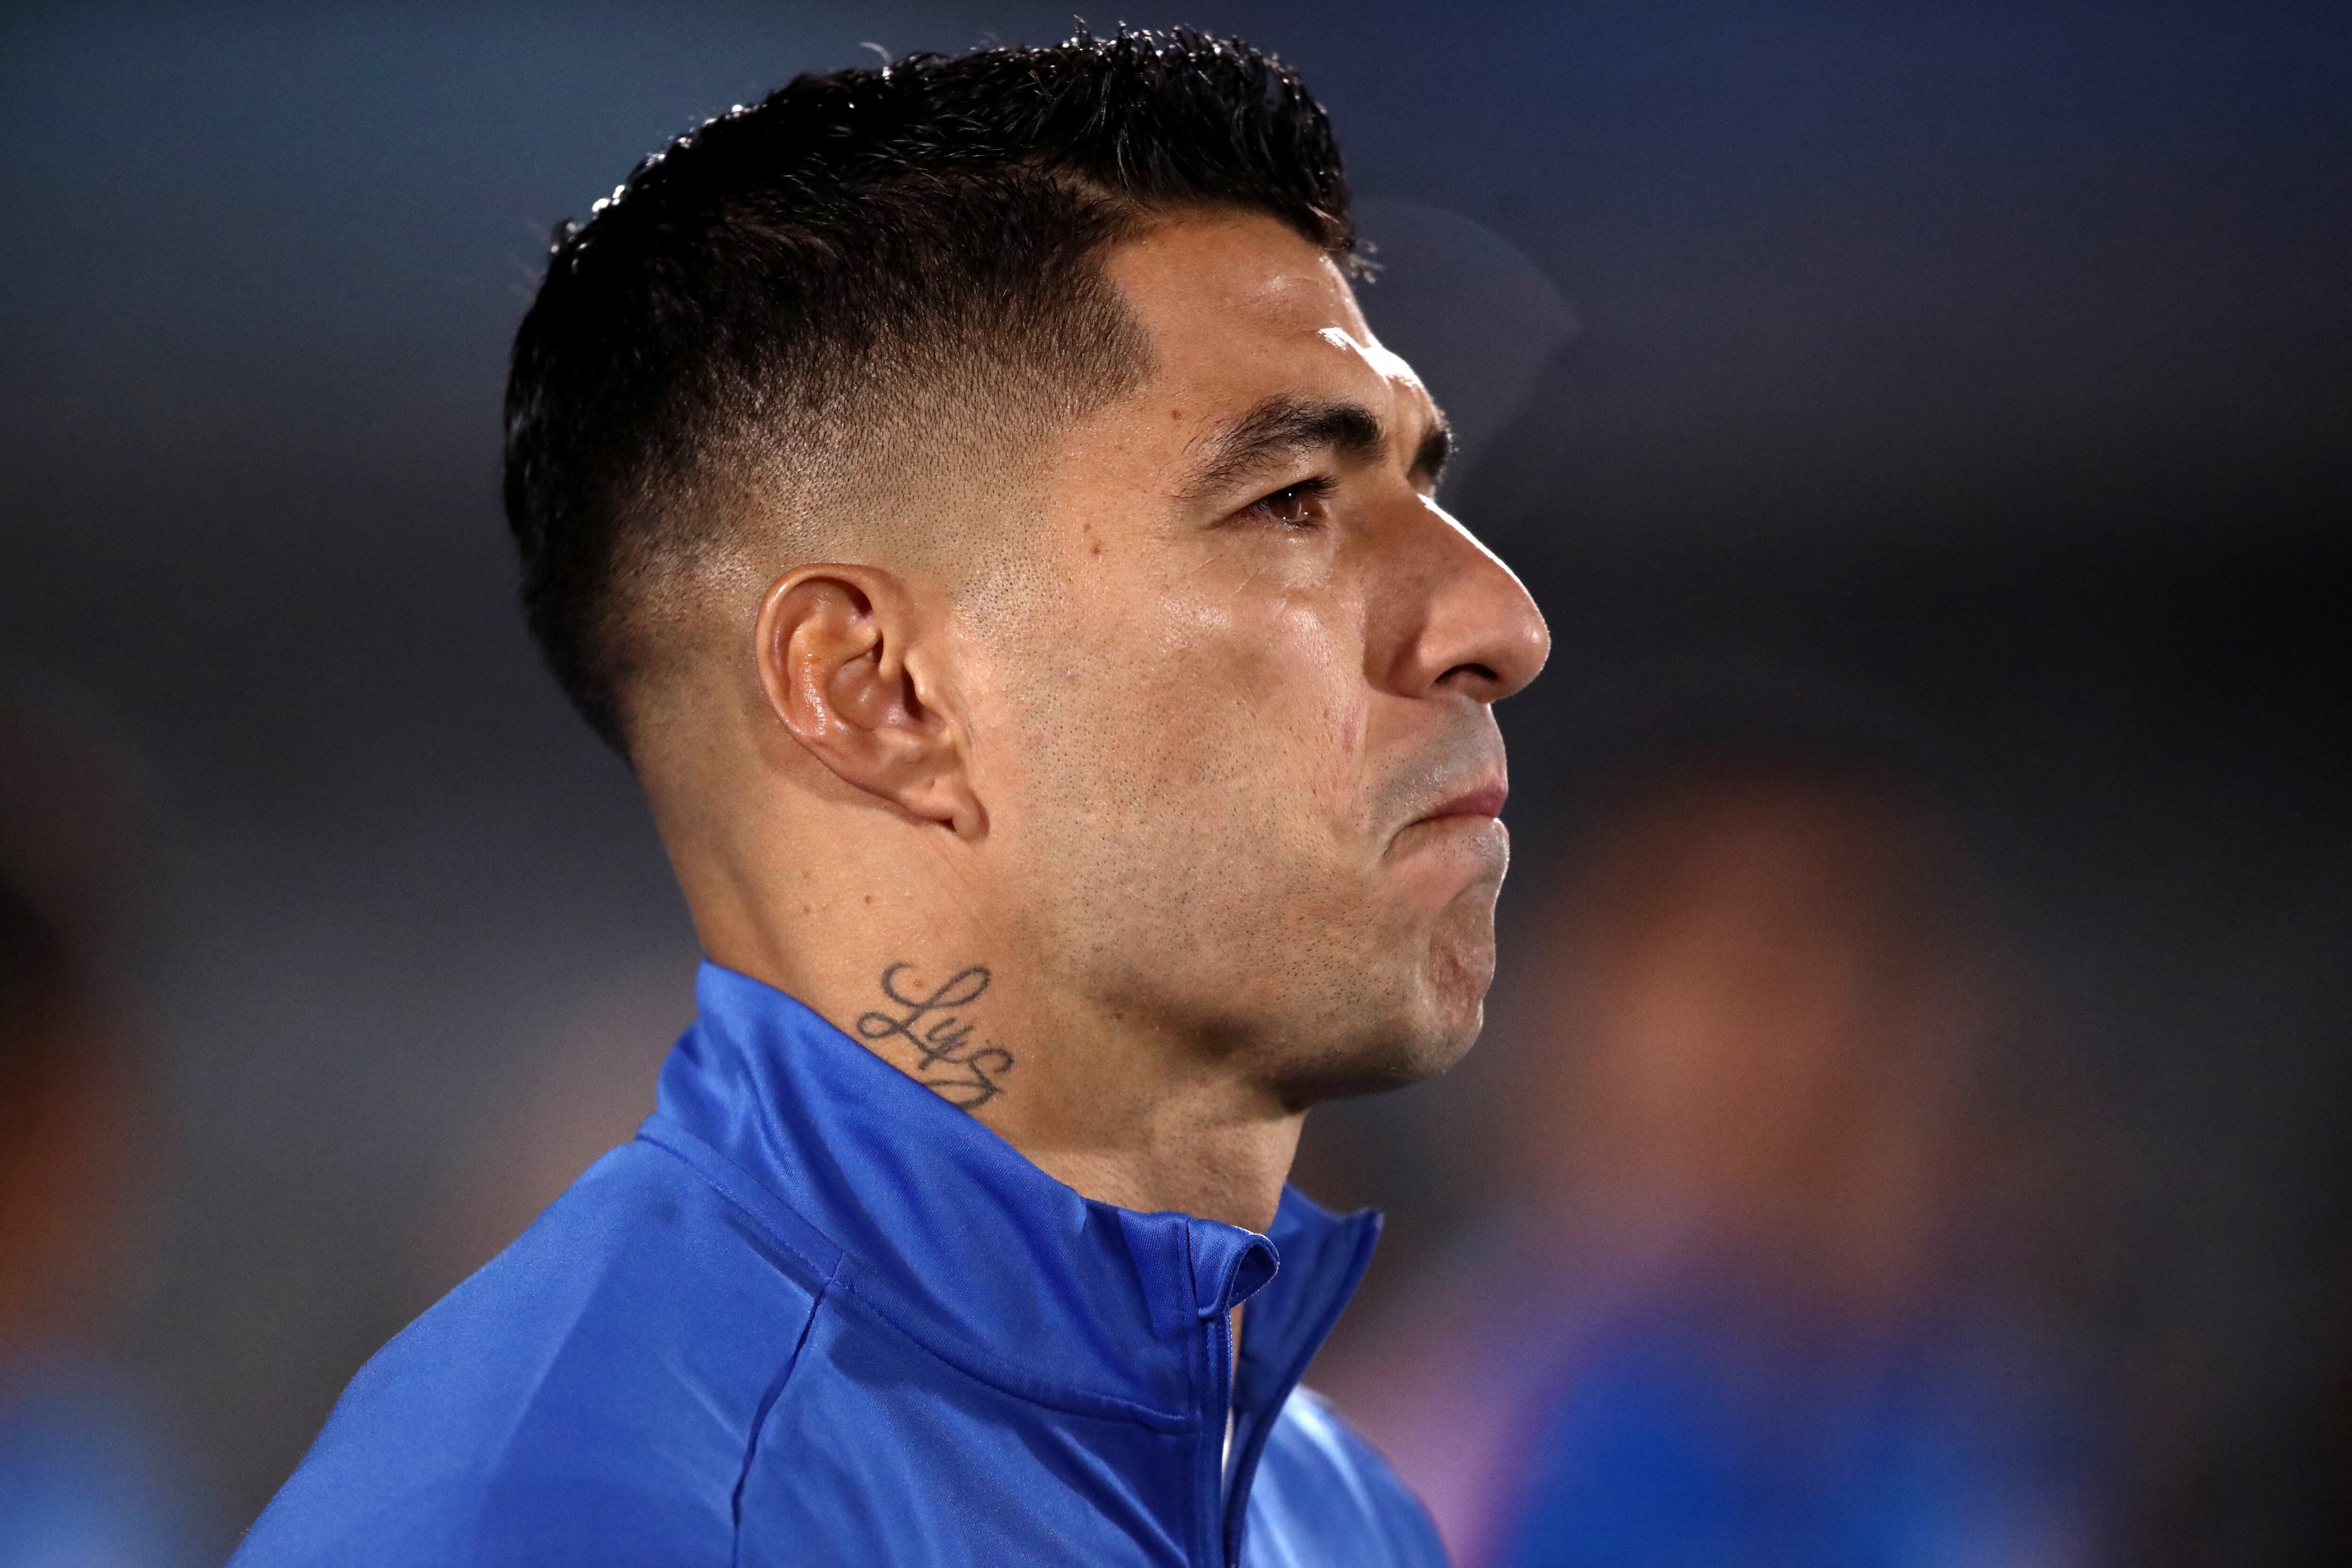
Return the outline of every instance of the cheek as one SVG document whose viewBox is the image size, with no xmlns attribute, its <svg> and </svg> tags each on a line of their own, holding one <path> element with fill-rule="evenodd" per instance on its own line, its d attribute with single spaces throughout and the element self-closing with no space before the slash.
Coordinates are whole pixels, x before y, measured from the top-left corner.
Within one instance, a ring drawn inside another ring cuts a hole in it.
<svg viewBox="0 0 2352 1568">
<path fill-rule="evenodd" d="M 1340 915 L 1362 890 L 1346 868 L 1363 859 L 1370 696 L 1358 642 L 1308 588 L 1209 572 L 1142 584 L 1119 581 L 1117 551 L 1093 572 L 1078 574 L 1060 613 L 1042 617 L 996 685 L 1011 742 L 994 747 L 1002 821 L 1064 876 L 1118 880 L 1124 919 L 1148 918 L 1149 907 L 1183 905 L 1195 923 L 1204 907 L 1225 911 L 1238 937 L 1254 904 L 1277 923 L 1310 909 L 1323 921 Z"/>
<path fill-rule="evenodd" d="M 1303 805 L 1320 816 L 1354 795 L 1360 783 L 1368 699 L 1358 646 L 1308 593 L 1265 590 L 1246 581 L 1238 584 L 1168 584 L 1137 614 L 1090 615 L 1087 684 L 1105 731 L 1123 736 L 1130 760 L 1163 786 L 1214 795 L 1232 811 L 1246 816 L 1297 816 Z"/>
<path fill-rule="evenodd" d="M 1166 707 L 1171 727 L 1213 742 L 1224 764 L 1217 773 L 1230 786 L 1236 807 L 1323 835 L 1345 835 L 1363 815 L 1369 700 L 1357 640 L 1311 604 L 1286 599 L 1252 604 L 1248 614 L 1205 626 L 1171 670 Z"/>
</svg>

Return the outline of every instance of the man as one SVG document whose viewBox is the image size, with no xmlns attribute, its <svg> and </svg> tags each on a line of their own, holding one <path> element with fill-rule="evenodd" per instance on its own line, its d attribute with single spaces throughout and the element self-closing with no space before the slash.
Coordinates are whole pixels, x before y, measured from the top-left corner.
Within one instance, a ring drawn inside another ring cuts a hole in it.
<svg viewBox="0 0 2352 1568">
<path fill-rule="evenodd" d="M 1441 1560 L 1425 1516 L 1363 1443 L 1295 1384 L 1368 1260 L 1375 1216 L 1331 1217 L 1284 1185 L 1307 1108 L 1441 1070 L 1475 1037 L 1492 965 L 1492 905 L 1506 861 L 1503 752 L 1489 709 L 1538 670 L 1548 637 L 1521 585 L 1433 502 L 1444 426 L 1412 373 L 1371 339 L 1351 296 L 1347 194 L 1326 120 L 1294 75 L 1259 54 L 1195 35 L 1129 34 L 802 79 L 651 158 L 559 247 L 516 346 L 507 489 L 532 624 L 566 689 L 640 778 L 711 962 L 641 1137 L 601 1161 L 513 1247 L 401 1335 L 358 1376 L 310 1456 L 247 1541 L 241 1563 L 1424 1564 Z"/>
</svg>

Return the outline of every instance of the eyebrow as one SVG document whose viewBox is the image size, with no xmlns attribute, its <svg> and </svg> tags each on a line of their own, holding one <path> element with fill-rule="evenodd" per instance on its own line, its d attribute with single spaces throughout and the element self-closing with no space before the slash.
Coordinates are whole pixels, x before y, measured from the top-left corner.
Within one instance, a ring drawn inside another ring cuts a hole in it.
<svg viewBox="0 0 2352 1568">
<path fill-rule="evenodd" d="M 1388 434 L 1377 415 L 1361 404 L 1283 395 L 1266 399 L 1202 441 L 1202 455 L 1181 493 L 1188 502 L 1202 500 L 1254 470 L 1303 451 L 1329 450 L 1344 459 L 1375 460 L 1388 449 Z M 1453 448 L 1453 437 L 1441 414 L 1432 424 L 1415 451 L 1412 471 L 1436 481 Z"/>
</svg>

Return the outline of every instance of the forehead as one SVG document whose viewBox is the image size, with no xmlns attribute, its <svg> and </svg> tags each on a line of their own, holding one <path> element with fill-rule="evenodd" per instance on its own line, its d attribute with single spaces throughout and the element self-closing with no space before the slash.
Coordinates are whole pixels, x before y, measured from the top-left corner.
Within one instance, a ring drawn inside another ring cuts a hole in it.
<svg viewBox="0 0 2352 1568">
<path fill-rule="evenodd" d="M 1156 363 L 1147 397 L 1168 404 L 1180 421 L 1210 421 L 1284 392 L 1361 402 L 1406 436 L 1434 416 L 1422 384 L 1402 359 L 1379 345 L 1365 321 L 1349 284 L 1327 254 L 1283 224 L 1263 215 L 1214 213 L 1165 219 L 1115 252 L 1105 267 L 1150 334 Z"/>
</svg>

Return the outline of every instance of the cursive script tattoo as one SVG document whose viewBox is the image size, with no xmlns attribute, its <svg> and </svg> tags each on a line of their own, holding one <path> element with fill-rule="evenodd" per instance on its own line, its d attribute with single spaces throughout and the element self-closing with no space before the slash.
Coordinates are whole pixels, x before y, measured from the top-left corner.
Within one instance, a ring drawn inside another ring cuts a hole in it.
<svg viewBox="0 0 2352 1568">
<path fill-rule="evenodd" d="M 915 965 L 903 962 L 891 964 L 880 976 L 880 989 L 898 1012 L 866 1011 L 856 1021 L 856 1033 L 869 1043 L 901 1038 L 918 1053 L 917 1079 L 954 1104 L 969 1111 L 978 1110 L 1003 1091 L 998 1079 L 1015 1066 L 1013 1055 L 991 1042 L 972 1042 L 976 1026 L 962 1012 L 987 992 L 992 978 L 989 968 L 973 964 L 958 971 L 926 996 L 909 978 L 902 990 L 901 976 L 909 974 Z"/>
</svg>

